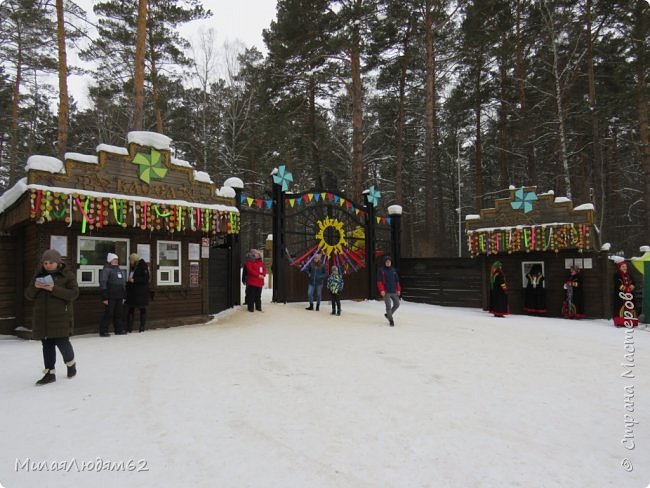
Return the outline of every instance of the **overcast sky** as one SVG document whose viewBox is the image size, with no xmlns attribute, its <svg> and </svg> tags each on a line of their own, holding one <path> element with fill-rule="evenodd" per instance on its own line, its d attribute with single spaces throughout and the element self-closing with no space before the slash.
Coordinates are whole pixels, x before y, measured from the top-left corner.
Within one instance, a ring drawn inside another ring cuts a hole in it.
<svg viewBox="0 0 650 488">
<path fill-rule="evenodd" d="M 262 30 L 268 28 L 276 13 L 276 0 L 203 0 L 204 8 L 211 10 L 213 15 L 208 19 L 187 24 L 180 32 L 191 42 L 198 38 L 197 33 L 202 29 L 214 28 L 217 46 L 222 46 L 226 41 L 233 42 L 239 40 L 247 47 L 257 46 L 262 52 L 266 52 L 262 38 Z M 70 92 L 79 103 L 81 108 L 87 107 L 87 82 L 84 78 L 72 75 L 68 81 Z M 78 4 L 88 12 L 90 18 L 94 17 L 92 10 L 93 0 L 76 0 Z M 74 65 L 77 61 L 71 52 L 70 63 Z"/>
</svg>

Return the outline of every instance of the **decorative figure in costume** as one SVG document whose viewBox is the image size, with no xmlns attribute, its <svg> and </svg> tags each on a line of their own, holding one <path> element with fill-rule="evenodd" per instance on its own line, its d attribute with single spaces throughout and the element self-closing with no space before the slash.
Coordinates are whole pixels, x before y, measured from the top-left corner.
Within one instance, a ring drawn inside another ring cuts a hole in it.
<svg viewBox="0 0 650 488">
<path fill-rule="evenodd" d="M 631 275 L 628 271 L 628 267 L 626 262 L 623 260 L 617 263 L 618 270 L 614 275 L 613 319 L 614 325 L 618 327 L 634 327 L 638 325 L 637 313 L 634 303 L 634 295 L 635 285 Z"/>
<path fill-rule="evenodd" d="M 67 378 L 73 378 L 77 372 L 74 351 L 69 339 L 73 331 L 74 324 L 73 303 L 78 297 L 79 291 L 75 273 L 66 267 L 62 262 L 60 253 L 53 248 L 44 252 L 41 259 L 41 264 L 32 281 L 26 289 L 24 294 L 27 299 L 34 302 L 32 329 L 32 339 L 41 339 L 44 364 L 44 375 L 35 385 L 43 385 L 56 381 L 55 371 L 56 353 L 56 347 L 60 351 L 67 368 Z"/>
<path fill-rule="evenodd" d="M 245 301 L 249 312 L 262 311 L 261 299 L 262 289 L 264 285 L 264 279 L 266 275 L 266 269 L 259 250 L 255 249 L 251 249 L 247 254 L 247 259 L 244 265 L 244 275 L 242 279 L 246 284 Z"/>
<path fill-rule="evenodd" d="M 562 315 L 564 318 L 575 319 L 580 319 L 585 317 L 584 312 L 584 302 L 583 283 L 581 270 L 576 264 L 570 267 L 568 278 L 564 281 L 565 298 L 562 307 Z"/>
<path fill-rule="evenodd" d="M 143 332 L 145 329 L 147 310 L 146 308 L 149 302 L 149 289 L 150 275 L 147 263 L 135 253 L 129 256 L 130 271 L 126 286 L 126 303 L 128 307 L 127 318 L 127 332 L 132 332 L 135 312 L 136 307 L 140 310 L 140 321 L 139 332 Z"/>
<path fill-rule="evenodd" d="M 332 305 L 332 310 L 331 314 L 341 316 L 341 305 L 340 296 L 342 292 L 344 287 L 344 283 L 342 275 L 339 273 L 339 269 L 337 265 L 332 265 L 331 269 L 331 273 L 327 281 L 327 287 L 330 292 Z"/>
<path fill-rule="evenodd" d="M 496 317 L 502 317 L 509 313 L 508 306 L 507 288 L 505 276 L 502 270 L 502 263 L 499 261 L 495 261 L 491 267 L 490 280 L 491 287 L 490 292 L 490 305 L 489 310 Z"/>
<path fill-rule="evenodd" d="M 547 311 L 546 307 L 545 288 L 545 279 L 543 274 L 542 267 L 539 263 L 534 264 L 526 275 L 526 283 L 524 308 L 522 309 L 527 313 L 533 315 L 545 315 Z"/>
</svg>

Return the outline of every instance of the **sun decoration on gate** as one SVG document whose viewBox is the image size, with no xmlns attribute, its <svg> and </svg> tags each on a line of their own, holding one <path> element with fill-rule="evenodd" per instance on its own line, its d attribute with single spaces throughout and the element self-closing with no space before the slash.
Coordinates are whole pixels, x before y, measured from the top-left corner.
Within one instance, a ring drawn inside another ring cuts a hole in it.
<svg viewBox="0 0 650 488">
<path fill-rule="evenodd" d="M 318 242 L 318 246 L 322 253 L 328 256 L 335 254 L 343 254 L 345 251 L 345 247 L 347 243 L 345 236 L 344 223 L 336 219 L 331 219 L 327 216 L 324 221 L 320 220 L 316 221 L 319 227 L 319 230 L 315 237 Z M 325 237 L 325 233 L 330 227 L 335 231 L 334 234 L 338 233 L 338 238 L 334 238 L 335 243 L 330 243 Z"/>
</svg>

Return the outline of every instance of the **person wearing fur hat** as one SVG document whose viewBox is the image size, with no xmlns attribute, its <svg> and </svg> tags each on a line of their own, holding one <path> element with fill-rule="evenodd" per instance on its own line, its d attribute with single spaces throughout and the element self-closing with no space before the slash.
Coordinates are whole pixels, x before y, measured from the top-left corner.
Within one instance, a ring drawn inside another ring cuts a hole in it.
<svg viewBox="0 0 650 488">
<path fill-rule="evenodd" d="M 149 268 L 146 262 L 142 259 L 136 253 L 132 253 L 129 257 L 130 271 L 127 281 L 126 288 L 126 303 L 128 307 L 127 316 L 127 332 L 132 332 L 135 312 L 136 307 L 140 310 L 140 319 L 139 332 L 143 332 L 145 328 L 147 308 L 149 301 L 149 285 L 150 277 Z"/>
<path fill-rule="evenodd" d="M 377 273 L 377 287 L 385 302 L 386 312 L 384 315 L 389 322 L 391 327 L 395 325 L 393 315 L 400 305 L 401 287 L 398 274 L 394 267 L 392 267 L 392 261 L 390 256 L 384 256 L 384 266 L 379 269 Z"/>
<path fill-rule="evenodd" d="M 99 332 L 101 337 L 109 337 L 109 326 L 112 320 L 115 334 L 119 335 L 126 334 L 122 321 L 122 307 L 125 296 L 126 284 L 126 277 L 125 273 L 119 266 L 119 257 L 114 253 L 108 253 L 105 266 L 100 273 L 100 284 L 102 292 L 102 301 L 105 307 L 103 315 L 100 322 Z"/>
<path fill-rule="evenodd" d="M 60 253 L 52 248 L 43 253 L 39 268 L 30 284 L 26 289 L 24 294 L 27 300 L 34 301 L 32 324 L 32 339 L 41 340 L 44 365 L 44 376 L 35 384 L 42 385 L 56 381 L 55 371 L 56 355 L 56 349 L 58 348 L 67 367 L 67 378 L 73 378 L 77 372 L 74 352 L 70 339 L 74 325 L 73 302 L 78 298 L 79 290 L 75 273 L 67 268 L 62 262 Z"/>
<path fill-rule="evenodd" d="M 625 260 L 616 261 L 617 271 L 614 275 L 613 319 L 614 325 L 618 327 L 626 327 L 630 328 L 638 325 L 638 317 L 634 302 L 634 295 L 635 285 L 632 277 L 628 270 L 628 266 Z"/>
</svg>

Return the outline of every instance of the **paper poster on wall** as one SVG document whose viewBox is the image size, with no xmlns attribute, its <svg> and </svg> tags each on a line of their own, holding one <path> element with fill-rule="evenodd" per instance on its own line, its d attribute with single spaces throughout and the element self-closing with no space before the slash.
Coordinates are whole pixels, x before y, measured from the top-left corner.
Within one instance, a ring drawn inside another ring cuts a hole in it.
<svg viewBox="0 0 650 488">
<path fill-rule="evenodd" d="M 150 253 L 150 245 L 148 244 L 137 244 L 137 253 L 141 259 L 142 259 L 146 262 L 149 263 L 151 258 Z"/>
<path fill-rule="evenodd" d="M 201 247 L 201 258 L 208 259 L 210 256 L 210 248 L 208 247 Z"/>
<path fill-rule="evenodd" d="M 197 243 L 189 243 L 188 246 L 188 259 L 191 260 L 196 260 L 200 259 L 200 248 L 201 246 Z"/>
<path fill-rule="evenodd" d="M 592 260 L 592 258 L 584 258 L 583 261 L 584 264 L 583 269 L 592 269 L 593 265 Z"/>
<path fill-rule="evenodd" d="M 67 236 L 62 236 L 50 235 L 50 249 L 53 249 L 59 252 L 63 256 L 67 256 Z"/>
<path fill-rule="evenodd" d="M 190 287 L 198 287 L 200 286 L 199 281 L 199 263 L 197 262 L 190 262 L 190 280 L 189 278 Z"/>
</svg>

